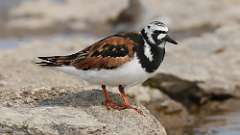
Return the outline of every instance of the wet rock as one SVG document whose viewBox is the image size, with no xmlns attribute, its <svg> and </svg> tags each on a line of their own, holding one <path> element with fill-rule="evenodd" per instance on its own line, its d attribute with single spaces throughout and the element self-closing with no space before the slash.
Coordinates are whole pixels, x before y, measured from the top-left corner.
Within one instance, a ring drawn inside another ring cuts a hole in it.
<svg viewBox="0 0 240 135">
<path fill-rule="evenodd" d="M 83 39 L 76 38 L 66 42 L 66 39 L 61 39 L 53 41 L 35 41 L 30 43 L 30 46 L 21 47 L 15 50 L 6 51 L 2 51 L 0 57 L 0 71 L 3 71 L 4 80 L 8 82 L 7 84 L 0 88 L 0 131 L 4 134 L 21 134 L 25 135 L 30 134 L 50 134 L 57 135 L 61 134 L 65 135 L 84 134 L 141 134 L 155 134 L 166 135 L 165 130 L 158 120 L 150 114 L 150 112 L 142 106 L 138 104 L 136 105 L 144 112 L 145 117 L 136 113 L 135 111 L 131 110 L 118 111 L 116 110 L 107 110 L 102 104 L 103 98 L 101 90 L 96 90 L 97 86 L 92 86 L 74 77 L 50 68 L 44 68 L 34 64 L 36 56 L 60 54 L 66 54 L 75 51 L 77 47 L 80 50 L 82 42 L 78 42 Z M 120 102 L 118 94 L 112 93 L 109 95 L 120 104 Z M 54 44 L 58 44 L 58 46 L 54 46 Z"/>
<path fill-rule="evenodd" d="M 208 91 L 200 88 L 199 84 L 202 82 L 184 80 L 179 78 L 173 75 L 163 74 L 158 74 L 156 76 L 145 81 L 143 85 L 152 87 L 153 88 L 157 88 L 162 91 L 173 99 L 181 103 L 187 107 L 190 110 L 191 107 L 197 107 L 194 105 L 200 106 L 205 104 L 209 102 L 218 101 L 224 101 L 231 98 L 235 97 L 235 95 L 227 93 L 223 91 L 219 92 L 220 91 Z"/>
<path fill-rule="evenodd" d="M 203 104 L 206 100 L 206 94 L 198 87 L 197 82 L 193 82 L 185 80 L 183 80 L 173 75 L 161 74 L 156 75 L 156 76 L 145 81 L 143 85 L 152 87 L 153 88 L 157 88 L 159 89 L 168 95 L 175 100 L 182 103 L 187 106 L 189 107 L 192 104 L 199 104 L 197 105 Z"/>
</svg>

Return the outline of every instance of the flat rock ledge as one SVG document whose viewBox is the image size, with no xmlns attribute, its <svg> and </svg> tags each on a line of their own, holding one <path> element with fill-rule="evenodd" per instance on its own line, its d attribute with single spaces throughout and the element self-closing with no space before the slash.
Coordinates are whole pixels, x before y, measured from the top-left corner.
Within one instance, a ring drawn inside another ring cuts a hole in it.
<svg viewBox="0 0 240 135">
<path fill-rule="evenodd" d="M 99 107 L 92 107 L 93 115 L 92 115 L 80 108 L 70 107 L 53 106 L 45 107 L 20 107 L 14 108 L 10 107 L 6 107 L 0 106 L 0 133 L 6 135 L 10 134 L 19 135 L 77 135 L 84 135 L 91 134 L 98 135 L 102 134 L 111 135 L 115 134 L 122 135 L 132 134 L 157 135 L 166 135 L 165 131 L 159 122 L 148 113 L 144 116 L 137 115 L 133 112 L 123 111 L 125 112 L 118 112 L 112 111 L 106 112 L 105 108 Z M 145 110 L 144 113 L 149 112 Z"/>
</svg>

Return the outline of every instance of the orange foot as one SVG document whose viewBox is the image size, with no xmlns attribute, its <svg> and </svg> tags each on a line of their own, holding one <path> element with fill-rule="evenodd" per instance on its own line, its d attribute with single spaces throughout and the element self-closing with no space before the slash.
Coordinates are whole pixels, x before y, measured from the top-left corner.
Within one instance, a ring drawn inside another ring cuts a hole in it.
<svg viewBox="0 0 240 135">
<path fill-rule="evenodd" d="M 132 107 L 129 102 L 128 97 L 124 90 L 124 87 L 121 85 L 119 85 L 120 97 L 121 97 L 123 101 L 123 105 L 118 109 L 121 110 L 128 109 L 132 109 L 138 113 L 142 115 L 144 115 L 142 111 L 139 109 L 135 107 Z"/>
<path fill-rule="evenodd" d="M 142 115 L 144 115 L 142 111 L 139 109 L 135 107 L 133 107 L 129 105 L 123 104 L 125 105 L 119 106 L 118 110 L 132 109 L 133 110 Z"/>
<path fill-rule="evenodd" d="M 144 115 L 142 111 L 136 108 L 131 106 L 128 100 L 128 98 L 124 91 L 123 87 L 121 85 L 119 86 L 120 96 L 121 97 L 123 101 L 123 105 L 119 105 L 113 102 L 110 98 L 105 85 L 102 85 L 103 93 L 103 94 L 105 98 L 105 99 L 104 103 L 103 103 L 108 110 L 111 108 L 114 109 L 119 110 L 132 109 L 138 113 L 142 115 Z"/>
<path fill-rule="evenodd" d="M 120 106 L 115 103 L 109 99 L 108 99 L 103 102 L 105 103 L 103 103 L 108 110 L 111 108 L 113 109 L 117 109 L 117 111 Z"/>
<path fill-rule="evenodd" d="M 127 109 L 131 109 L 142 115 L 144 115 L 142 111 L 139 109 L 135 107 L 133 107 L 129 105 L 125 104 L 123 105 L 119 105 L 110 100 L 105 100 L 104 103 L 105 106 L 109 111 L 112 107 L 112 109 L 119 110 L 119 111 Z"/>
</svg>

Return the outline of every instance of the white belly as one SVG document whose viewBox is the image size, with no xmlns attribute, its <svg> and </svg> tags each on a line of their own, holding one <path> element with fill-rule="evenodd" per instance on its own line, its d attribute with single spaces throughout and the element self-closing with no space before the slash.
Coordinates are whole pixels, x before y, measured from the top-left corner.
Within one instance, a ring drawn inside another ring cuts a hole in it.
<svg viewBox="0 0 240 135">
<path fill-rule="evenodd" d="M 153 73 L 150 74 L 144 71 L 137 59 L 136 56 L 131 60 L 131 61 L 123 65 L 122 66 L 112 70 L 111 69 L 107 70 L 103 69 L 104 70 L 79 70 L 73 67 L 67 66 L 63 67 L 59 67 L 59 69 L 65 72 L 79 77 L 89 82 L 89 83 L 98 84 L 104 84 L 110 86 L 117 86 L 121 84 L 122 85 L 130 86 L 135 85 L 144 81 L 148 78 L 154 75 L 153 74 Z"/>
</svg>

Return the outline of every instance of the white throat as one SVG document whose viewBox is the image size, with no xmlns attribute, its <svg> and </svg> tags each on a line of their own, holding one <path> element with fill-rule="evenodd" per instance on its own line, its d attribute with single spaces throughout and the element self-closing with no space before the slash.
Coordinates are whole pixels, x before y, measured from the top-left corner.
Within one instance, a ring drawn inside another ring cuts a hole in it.
<svg viewBox="0 0 240 135">
<path fill-rule="evenodd" d="M 161 49 L 164 49 L 166 44 L 166 42 L 164 40 L 162 43 L 158 45 Z"/>
<path fill-rule="evenodd" d="M 153 61 L 153 54 L 152 54 L 150 45 L 146 42 L 144 44 L 144 55 L 150 60 L 148 61 Z"/>
</svg>

